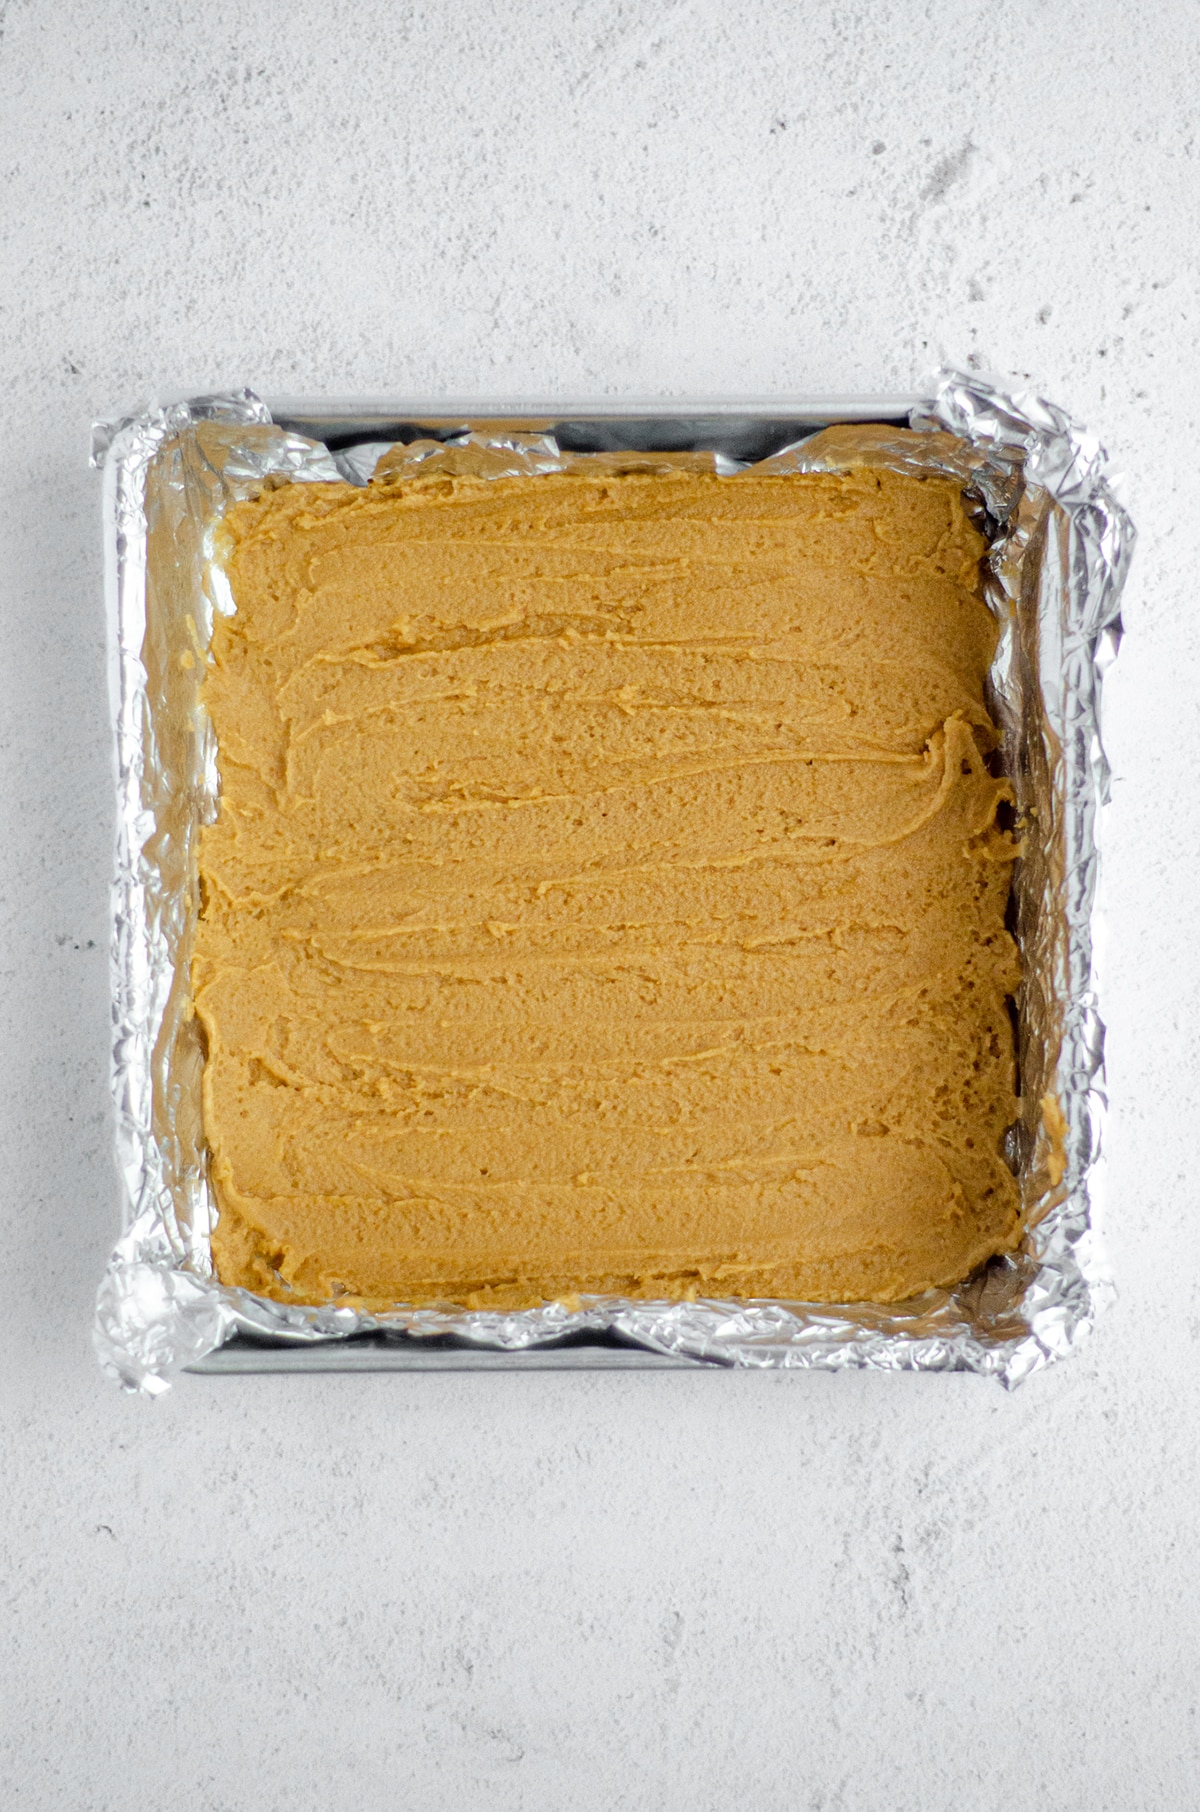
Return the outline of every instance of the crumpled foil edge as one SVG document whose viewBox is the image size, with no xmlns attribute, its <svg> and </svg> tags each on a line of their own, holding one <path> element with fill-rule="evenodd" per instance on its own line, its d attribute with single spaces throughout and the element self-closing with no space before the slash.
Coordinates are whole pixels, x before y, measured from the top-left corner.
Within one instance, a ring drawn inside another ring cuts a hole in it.
<svg viewBox="0 0 1200 1812">
<path fill-rule="evenodd" d="M 147 680 L 148 477 L 153 464 L 206 421 L 245 429 L 245 441 L 223 470 L 194 470 L 176 485 L 193 511 L 214 507 L 230 474 L 249 487 L 275 474 L 297 480 L 367 482 L 379 447 L 338 452 L 273 427 L 267 407 L 249 390 L 202 397 L 96 424 L 92 463 L 103 467 L 111 690 L 117 733 L 118 824 L 112 953 L 113 1083 L 126 1223 L 98 1291 L 94 1340 L 103 1368 L 126 1388 L 161 1393 L 175 1373 L 239 1333 L 276 1344 L 336 1340 L 371 1331 L 440 1337 L 510 1352 L 588 1332 L 608 1332 L 655 1351 L 747 1367 L 975 1371 L 1011 1386 L 1077 1347 L 1114 1291 L 1096 1228 L 1105 1091 L 1095 968 L 1096 821 L 1110 782 L 1099 729 L 1102 680 L 1120 642 L 1119 600 L 1135 537 L 1099 443 L 1058 407 L 974 374 L 942 370 L 909 421 L 924 436 L 919 455 L 881 429 L 877 460 L 896 469 L 949 471 L 962 478 L 993 531 L 986 592 L 1003 628 L 991 686 L 1010 761 L 1026 762 L 1032 711 L 1052 788 L 1057 913 L 1049 933 L 1040 919 L 1039 985 L 1054 1007 L 1057 1048 L 1049 1100 L 1062 1154 L 1061 1177 L 1014 1258 L 994 1261 L 982 1279 L 902 1305 L 811 1305 L 761 1301 L 633 1302 L 605 1297 L 512 1312 L 401 1308 L 370 1316 L 348 1307 L 287 1305 L 223 1285 L 214 1277 L 208 1243 L 212 1212 L 203 1175 L 184 1178 L 178 1152 L 156 1124 L 155 1091 L 165 1088 L 160 1035 L 186 946 L 186 850 L 163 855 L 158 813 L 164 789 L 187 782 L 159 758 Z M 464 437 L 510 461 L 502 470 L 551 470 L 565 462 L 545 435 Z M 763 462 L 776 470 L 830 470 L 842 463 L 835 427 Z M 1028 1167 L 1037 1141 L 1044 1169 L 1047 1134 L 1029 1130 Z M 967 460 L 944 439 L 949 434 L 968 444 Z M 204 752 L 215 796 L 215 751 Z"/>
</svg>

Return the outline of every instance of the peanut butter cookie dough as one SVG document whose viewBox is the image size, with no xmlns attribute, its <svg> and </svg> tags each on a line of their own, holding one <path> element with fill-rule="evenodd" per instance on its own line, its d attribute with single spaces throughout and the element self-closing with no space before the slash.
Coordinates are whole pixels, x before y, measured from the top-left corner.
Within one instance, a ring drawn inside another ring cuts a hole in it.
<svg viewBox="0 0 1200 1812">
<path fill-rule="evenodd" d="M 838 476 L 589 471 L 523 478 L 420 477 L 368 487 L 290 484 L 232 510 L 227 568 L 237 613 L 218 620 L 205 696 L 217 735 L 222 791 L 219 819 L 204 830 L 193 990 L 207 1040 L 203 1111 L 219 1218 L 213 1244 L 221 1279 L 282 1299 L 518 1306 L 588 1291 L 654 1299 L 714 1295 L 893 1301 L 959 1279 L 1020 1236 L 1019 1195 L 1001 1148 L 1017 1109 L 1008 1000 L 1019 974 L 1004 920 L 1014 845 L 996 819 L 1009 788 L 988 771 L 995 736 L 982 691 L 997 632 L 978 589 L 982 543 L 952 482 L 866 470 Z"/>
</svg>

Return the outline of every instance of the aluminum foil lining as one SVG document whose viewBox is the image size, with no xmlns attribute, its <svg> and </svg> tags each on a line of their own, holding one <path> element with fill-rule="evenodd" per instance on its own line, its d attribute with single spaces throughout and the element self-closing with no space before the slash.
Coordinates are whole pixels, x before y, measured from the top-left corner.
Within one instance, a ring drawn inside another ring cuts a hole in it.
<svg viewBox="0 0 1200 1812">
<path fill-rule="evenodd" d="M 652 1350 L 745 1366 L 979 1371 L 1012 1385 L 1078 1344 L 1113 1291 L 1094 1228 L 1103 1109 L 1103 1032 L 1095 991 L 1096 816 L 1109 791 L 1099 720 L 1102 676 L 1120 641 L 1119 600 L 1135 534 L 1114 494 L 1103 449 L 1058 407 L 949 369 L 939 373 L 905 429 L 839 423 L 809 433 L 762 464 L 774 472 L 830 471 L 864 463 L 956 477 L 990 544 L 985 592 L 1002 630 L 989 687 L 1026 838 L 1013 889 L 1024 977 L 1017 1005 L 1023 1117 L 1011 1144 L 1030 1227 L 1020 1252 L 994 1260 L 965 1284 L 893 1306 L 734 1300 L 654 1303 L 595 1297 L 513 1313 L 397 1307 L 386 1313 L 279 1304 L 217 1281 L 209 1241 L 214 1218 L 200 1114 L 202 1052 L 187 993 L 197 903 L 196 834 L 217 808 L 217 752 L 199 694 L 215 610 L 229 607 L 213 539 L 225 507 L 278 482 L 388 481 L 428 463 L 492 477 L 563 469 L 574 461 L 548 433 L 507 431 L 495 424 L 401 446 L 368 442 L 335 451 L 278 425 L 251 391 L 204 397 L 96 425 L 92 461 L 104 469 L 111 690 L 117 725 L 118 833 L 112 954 L 114 1092 L 126 1225 L 99 1289 L 94 1342 L 105 1369 L 123 1385 L 151 1393 L 236 1333 L 275 1343 L 330 1341 L 384 1330 L 512 1350 L 602 1330 Z M 715 443 L 709 451 L 663 458 L 729 473 L 741 467 Z M 652 451 L 604 455 L 618 469 L 656 463 Z"/>
</svg>

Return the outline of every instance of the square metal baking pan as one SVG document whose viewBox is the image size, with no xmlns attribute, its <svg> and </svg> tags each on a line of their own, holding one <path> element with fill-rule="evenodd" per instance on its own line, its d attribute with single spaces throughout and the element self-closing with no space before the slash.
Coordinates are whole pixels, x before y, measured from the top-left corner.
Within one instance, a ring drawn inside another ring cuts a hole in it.
<svg viewBox="0 0 1200 1812">
<path fill-rule="evenodd" d="M 266 399 L 244 390 L 153 407 L 96 424 L 92 463 L 104 466 L 108 586 L 120 801 L 114 954 L 114 1075 L 127 1224 L 99 1291 L 95 1343 L 106 1369 L 127 1385 L 161 1390 L 172 1372 L 617 1369 L 716 1365 L 899 1369 L 972 1369 L 1012 1383 L 1078 1344 L 1112 1290 L 1092 1232 L 1089 1188 L 1103 1106 L 1102 1041 L 1093 982 L 1094 817 L 1108 786 L 1098 729 L 1099 684 L 1119 633 L 1118 604 L 1134 534 L 1108 483 L 1105 452 L 1056 406 L 962 372 L 944 371 L 924 395 L 769 399 Z M 398 443 L 452 441 L 467 433 L 530 450 L 544 434 L 547 453 L 709 452 L 732 470 L 790 450 L 781 470 L 835 470 L 846 455 L 904 470 L 957 476 L 994 539 L 986 594 L 1003 627 L 993 679 L 1009 766 L 1040 827 L 1017 900 L 1020 944 L 1036 966 L 1019 1023 L 1029 1112 L 1021 1167 L 1036 1185 L 1026 1246 L 957 1287 L 905 1304 L 600 1304 L 583 1315 L 556 1309 L 529 1327 L 399 1308 L 384 1327 L 339 1310 L 290 1312 L 208 1280 L 207 1234 L 185 1203 L 176 1120 L 162 1120 L 168 1095 L 185 1112 L 191 1179 L 203 1178 L 203 1140 L 198 1115 L 198 1046 L 178 1073 L 160 1063 L 167 995 L 178 999 L 187 905 L 180 852 L 190 845 L 195 798 L 214 799 L 212 752 L 198 693 L 181 716 L 162 686 L 175 636 L 181 667 L 194 668 L 199 606 L 212 581 L 210 528 L 230 491 L 219 464 L 226 459 L 236 495 L 278 477 L 366 482 L 378 451 Z M 843 452 L 790 452 L 823 429 L 856 423 L 881 429 Z M 1051 1108 L 1065 1131 L 1065 1166 L 1046 1181 Z"/>
</svg>

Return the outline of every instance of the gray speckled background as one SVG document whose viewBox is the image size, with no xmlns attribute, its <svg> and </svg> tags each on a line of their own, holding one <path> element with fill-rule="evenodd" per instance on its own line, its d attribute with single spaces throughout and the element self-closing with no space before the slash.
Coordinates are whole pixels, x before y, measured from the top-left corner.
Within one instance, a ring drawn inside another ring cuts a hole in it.
<svg viewBox="0 0 1200 1812">
<path fill-rule="evenodd" d="M 945 2 L 464 0 L 418 3 L 0 0 L 0 414 L 10 476 L 0 492 L 3 1089 L 0 1257 L 7 1311 L 2 1361 L 0 1767 L 5 1807 L 90 1812 L 282 1812 L 291 1806 L 699 1809 L 736 1802 L 808 1812 L 1184 1809 L 1198 1796 L 1198 1032 L 1200 616 L 1194 595 L 1200 243 L 1200 14 L 1190 1 L 1016 3 L 983 13 Z M 84 465 L 89 417 L 147 394 L 248 382 L 267 392 L 654 393 L 906 390 L 944 356 L 1028 377 L 1099 430 L 1119 457 L 1141 534 L 1106 721 L 1117 779 L 1105 829 L 1110 920 L 1109 1239 L 1123 1296 L 1082 1356 L 1012 1395 L 966 1377 L 645 1375 L 187 1379 L 157 1404 L 122 1397 L 101 1379 L 88 1346 L 91 1299 L 118 1216 L 107 1092 L 107 891 L 112 831 L 97 479 Z"/>
</svg>

